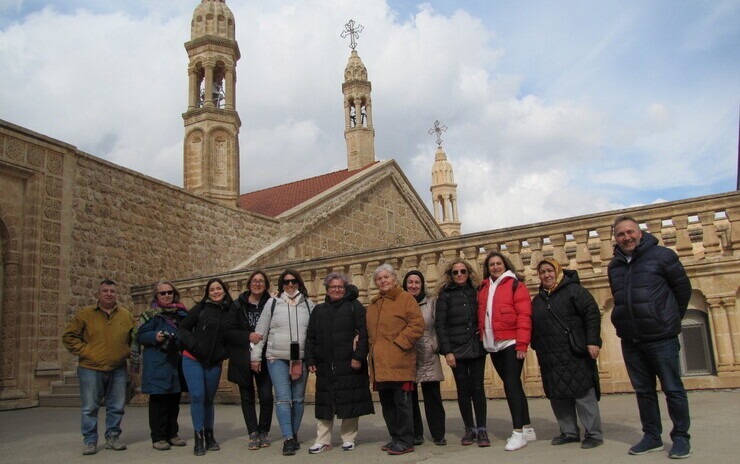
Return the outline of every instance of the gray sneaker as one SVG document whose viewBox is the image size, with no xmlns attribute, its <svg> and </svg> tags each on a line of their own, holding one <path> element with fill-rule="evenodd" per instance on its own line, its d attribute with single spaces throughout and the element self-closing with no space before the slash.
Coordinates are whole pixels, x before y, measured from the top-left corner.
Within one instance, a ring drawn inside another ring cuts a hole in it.
<svg viewBox="0 0 740 464">
<path fill-rule="evenodd" d="M 93 455 L 97 453 L 97 445 L 98 444 L 90 442 L 92 443 L 84 443 L 83 446 L 82 455 Z"/>
<path fill-rule="evenodd" d="M 114 450 L 119 451 L 126 450 L 127 446 L 119 441 L 119 436 L 115 435 L 106 438 L 106 443 L 105 448 Z"/>
</svg>

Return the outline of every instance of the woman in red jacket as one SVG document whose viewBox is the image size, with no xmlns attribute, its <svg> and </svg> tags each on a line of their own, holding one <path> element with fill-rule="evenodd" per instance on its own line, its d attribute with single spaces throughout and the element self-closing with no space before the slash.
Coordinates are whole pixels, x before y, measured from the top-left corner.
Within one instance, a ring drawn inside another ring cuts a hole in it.
<svg viewBox="0 0 740 464">
<path fill-rule="evenodd" d="M 510 452 L 525 447 L 528 441 L 536 440 L 536 435 L 531 425 L 527 401 L 521 381 L 521 374 L 531 336 L 532 323 L 531 318 L 531 300 L 526 286 L 521 282 L 510 260 L 498 252 L 490 252 L 486 257 L 483 266 L 484 279 L 480 286 L 478 294 L 478 316 L 484 348 L 489 352 L 494 367 L 502 380 L 513 423 L 513 432 L 504 449 Z"/>
</svg>

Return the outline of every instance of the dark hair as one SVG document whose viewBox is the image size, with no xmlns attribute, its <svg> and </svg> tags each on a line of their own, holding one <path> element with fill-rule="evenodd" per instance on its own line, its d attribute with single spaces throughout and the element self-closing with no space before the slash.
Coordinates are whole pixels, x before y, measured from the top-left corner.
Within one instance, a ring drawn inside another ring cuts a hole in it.
<svg viewBox="0 0 740 464">
<path fill-rule="evenodd" d="M 99 285 L 102 286 L 102 285 L 117 286 L 116 282 L 108 278 L 106 278 L 102 280 Z"/>
<path fill-rule="evenodd" d="M 308 292 L 306 288 L 303 280 L 299 272 L 295 270 L 291 269 L 286 269 L 279 275 L 278 282 L 279 292 L 282 292 L 283 290 L 285 276 L 290 274 L 294 276 L 294 278 L 298 280 L 298 284 L 299 292 L 304 295 L 304 297 L 308 298 Z"/>
<path fill-rule="evenodd" d="M 249 277 L 247 280 L 247 288 L 248 290 L 253 278 L 258 275 L 262 275 L 265 281 L 265 292 L 269 294 L 270 285 L 270 281 L 269 278 L 265 272 L 261 270 L 255 270 Z"/>
<path fill-rule="evenodd" d="M 630 221 L 634 223 L 639 227 L 639 223 L 633 216 L 629 215 L 621 215 L 616 217 L 612 225 L 612 229 L 613 231 L 615 227 L 622 222 L 626 221 Z"/>
<path fill-rule="evenodd" d="M 405 275 L 402 282 L 402 287 L 404 291 L 408 291 L 407 282 L 410 276 L 414 275 L 420 278 L 421 287 L 419 295 L 415 296 L 415 300 L 416 299 L 418 303 L 426 297 L 426 285 L 425 278 L 421 271 L 415 270 L 409 270 Z"/>
<path fill-rule="evenodd" d="M 154 285 L 152 298 L 151 302 L 152 304 L 157 302 L 158 288 L 161 285 L 170 285 L 173 290 L 174 294 L 173 299 L 173 303 L 179 302 L 180 298 L 180 294 L 178 290 L 172 282 L 168 280 L 158 280 Z"/>
<path fill-rule="evenodd" d="M 204 303 L 208 300 L 209 296 L 209 292 L 210 286 L 214 283 L 219 283 L 222 287 L 224 291 L 225 295 L 224 297 L 223 304 L 230 306 L 233 302 L 233 300 L 229 293 L 228 286 L 219 278 L 211 278 L 207 283 L 205 287 L 205 292 L 203 297 L 200 303 Z"/>
<path fill-rule="evenodd" d="M 483 276 L 484 280 L 485 280 L 490 278 L 490 272 L 488 267 L 488 263 L 490 259 L 494 257 L 498 257 L 502 260 L 507 271 L 512 271 L 516 276 L 516 278 L 523 281 L 525 277 L 519 272 L 517 270 L 509 258 L 504 255 L 500 252 L 496 251 L 493 251 L 488 253 L 483 263 Z"/>
</svg>

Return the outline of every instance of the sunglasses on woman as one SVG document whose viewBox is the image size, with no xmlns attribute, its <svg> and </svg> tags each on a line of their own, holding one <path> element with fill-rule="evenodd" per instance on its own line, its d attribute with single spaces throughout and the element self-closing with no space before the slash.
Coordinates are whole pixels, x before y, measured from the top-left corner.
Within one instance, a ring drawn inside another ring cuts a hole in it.
<svg viewBox="0 0 740 464">
<path fill-rule="evenodd" d="M 284 279 L 283 281 L 283 285 L 297 285 L 298 283 L 298 279 L 294 279 Z"/>
<path fill-rule="evenodd" d="M 159 296 L 163 296 L 174 295 L 174 291 L 173 290 L 170 290 L 166 291 L 161 291 L 157 292 Z"/>
<path fill-rule="evenodd" d="M 462 275 L 466 275 L 467 273 L 467 269 L 462 269 L 458 270 L 453 270 L 451 271 L 453 276 Z"/>
</svg>

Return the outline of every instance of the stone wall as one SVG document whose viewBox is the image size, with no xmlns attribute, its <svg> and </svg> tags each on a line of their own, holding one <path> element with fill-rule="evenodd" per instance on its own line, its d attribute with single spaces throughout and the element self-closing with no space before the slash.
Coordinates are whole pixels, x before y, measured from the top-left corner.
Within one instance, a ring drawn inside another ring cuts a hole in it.
<svg viewBox="0 0 740 464">
<path fill-rule="evenodd" d="M 184 190 L 83 154 L 77 154 L 74 179 L 71 231 L 72 251 L 70 259 L 70 284 L 73 296 L 70 302 L 70 311 L 90 302 L 90 289 L 96 288 L 103 272 L 121 284 L 122 302 L 130 303 L 127 287 L 153 282 L 161 278 L 174 279 L 222 273 L 232 269 L 240 260 L 268 244 L 279 230 L 277 221 L 223 205 L 189 193 Z"/>
<path fill-rule="evenodd" d="M 107 277 L 119 282 L 120 303 L 132 307 L 129 286 L 153 282 L 161 278 L 177 279 L 225 272 L 273 239 L 279 229 L 278 221 L 204 199 L 173 186 L 78 151 L 75 147 L 0 120 L 0 241 L 2 261 L 0 267 L 0 409 L 34 406 L 37 402 L 38 391 L 60 377 L 62 371 L 74 367 L 74 360 L 60 343 L 61 334 L 74 311 L 95 301 L 94 295 L 101 279 Z"/>
</svg>

